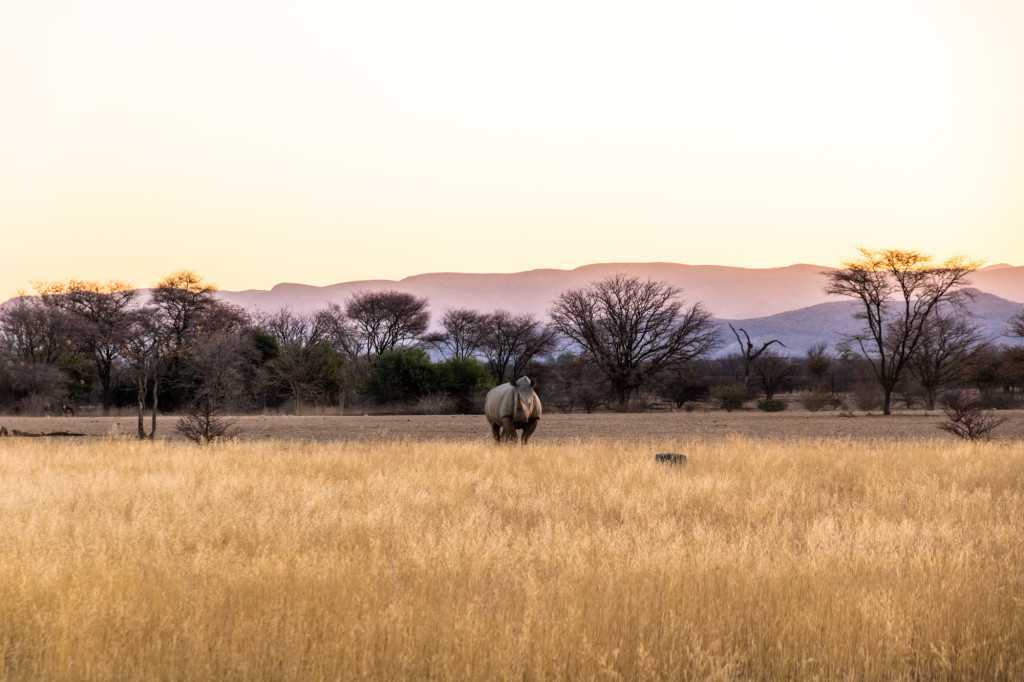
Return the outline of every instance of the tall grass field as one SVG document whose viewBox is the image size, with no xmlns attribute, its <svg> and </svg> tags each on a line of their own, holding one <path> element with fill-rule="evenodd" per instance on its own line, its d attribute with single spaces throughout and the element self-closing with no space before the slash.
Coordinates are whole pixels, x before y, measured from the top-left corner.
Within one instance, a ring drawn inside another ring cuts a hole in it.
<svg viewBox="0 0 1024 682">
<path fill-rule="evenodd" d="M 1024 679 L 1024 448 L 1018 443 L 967 445 L 945 440 L 726 440 L 689 443 L 599 440 L 500 448 L 481 442 L 388 441 L 340 444 L 269 441 L 208 447 L 100 439 L 80 442 L 7 439 L 0 441 L 0 679 L 241 680 L 454 679 L 685 679 Z M 652 454 L 667 448 L 689 455 L 686 468 L 656 464 Z"/>
</svg>

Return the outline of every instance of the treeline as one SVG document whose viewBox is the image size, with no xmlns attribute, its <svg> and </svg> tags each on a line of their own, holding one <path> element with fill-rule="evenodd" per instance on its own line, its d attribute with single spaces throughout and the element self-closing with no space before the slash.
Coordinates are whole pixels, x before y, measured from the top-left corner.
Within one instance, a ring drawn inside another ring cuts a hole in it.
<svg viewBox="0 0 1024 682">
<path fill-rule="evenodd" d="M 989 407 L 1016 407 L 1024 384 L 1024 350 L 984 338 L 963 308 L 964 286 L 974 266 L 953 261 L 934 266 L 914 251 L 862 252 L 862 258 L 829 275 L 828 291 L 861 301 L 865 331 L 834 348 L 822 344 L 797 357 L 788 353 L 784 339 L 752 339 L 744 329 L 731 329 L 737 352 L 722 355 L 732 344 L 700 303 L 685 304 L 678 289 L 666 284 L 619 275 L 564 293 L 551 303 L 549 321 L 502 311 L 447 310 L 432 328 L 428 300 L 397 291 L 365 292 L 310 314 L 287 310 L 251 313 L 218 300 L 213 287 L 192 272 L 173 273 L 144 294 L 124 284 L 71 281 L 40 286 L 35 296 L 22 296 L 0 310 L 0 410 L 32 414 L 69 413 L 93 404 L 103 411 L 131 406 L 138 414 L 138 437 L 154 437 L 160 413 L 182 413 L 194 429 L 216 429 L 220 413 L 270 410 L 293 413 L 316 407 L 446 413 L 479 411 L 485 390 L 524 373 L 533 377 L 546 404 L 555 410 L 642 409 L 660 403 L 680 407 L 700 402 L 732 410 L 752 401 L 768 412 L 788 406 L 779 396 L 796 392 L 806 409 L 892 410 L 893 405 L 935 407 L 945 390 L 972 388 Z M 1008 322 L 1009 332 L 1024 337 L 1024 314 Z"/>
</svg>

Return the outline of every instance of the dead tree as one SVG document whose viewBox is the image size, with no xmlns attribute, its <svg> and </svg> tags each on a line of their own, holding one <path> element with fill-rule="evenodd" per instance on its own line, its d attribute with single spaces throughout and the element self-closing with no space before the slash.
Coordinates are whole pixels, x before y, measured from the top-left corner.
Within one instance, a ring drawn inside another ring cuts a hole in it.
<svg viewBox="0 0 1024 682">
<path fill-rule="evenodd" d="M 741 327 L 738 331 L 730 322 L 729 327 L 734 335 L 740 348 L 740 355 L 744 362 L 744 387 L 749 388 L 750 375 L 754 364 L 772 345 L 777 344 L 784 348 L 785 346 L 779 339 L 773 339 L 763 343 L 759 348 L 755 350 L 755 345 L 752 341 L 749 334 Z M 740 334 L 741 332 L 744 338 L 741 339 Z"/>
<path fill-rule="evenodd" d="M 649 379 L 663 369 L 681 365 L 710 351 L 716 344 L 716 330 L 709 313 L 698 303 L 685 308 L 679 289 L 668 284 L 619 274 L 591 284 L 587 287 L 562 293 L 551 308 L 551 319 L 558 332 L 582 349 L 606 377 L 621 409 L 625 409 L 633 396 Z"/>
<path fill-rule="evenodd" d="M 959 290 L 968 283 L 967 278 L 978 266 L 957 258 L 932 266 L 930 258 L 914 251 L 861 249 L 861 259 L 848 262 L 840 269 L 824 273 L 828 280 L 826 293 L 852 298 L 859 301 L 864 307 L 857 317 L 865 321 L 866 327 L 862 332 L 851 337 L 869 364 L 883 392 L 883 413 L 890 416 L 893 392 L 926 333 L 928 322 L 942 302 L 960 303 Z"/>
</svg>

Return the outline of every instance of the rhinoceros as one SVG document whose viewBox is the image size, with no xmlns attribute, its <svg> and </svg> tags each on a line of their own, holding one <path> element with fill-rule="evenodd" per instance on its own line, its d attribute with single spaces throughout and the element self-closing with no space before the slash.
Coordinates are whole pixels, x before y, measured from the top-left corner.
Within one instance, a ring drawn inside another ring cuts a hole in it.
<svg viewBox="0 0 1024 682">
<path fill-rule="evenodd" d="M 542 402 L 534 390 L 532 382 L 529 377 L 523 376 L 516 380 L 496 386 L 487 393 L 485 404 L 485 414 L 491 426 L 493 436 L 496 442 L 517 440 L 517 428 L 522 430 L 522 444 L 526 444 L 536 428 L 542 413 Z"/>
</svg>

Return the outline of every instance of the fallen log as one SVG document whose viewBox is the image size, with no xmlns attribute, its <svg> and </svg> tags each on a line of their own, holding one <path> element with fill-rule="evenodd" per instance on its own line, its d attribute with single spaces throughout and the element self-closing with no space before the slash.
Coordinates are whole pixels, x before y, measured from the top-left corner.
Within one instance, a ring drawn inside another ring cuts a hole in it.
<svg viewBox="0 0 1024 682">
<path fill-rule="evenodd" d="M 4 427 L 0 427 L 0 437 L 22 437 L 33 438 L 56 437 L 87 437 L 89 434 L 66 431 L 40 432 L 37 433 L 23 431 L 16 429 L 12 429 L 9 431 Z"/>
</svg>

